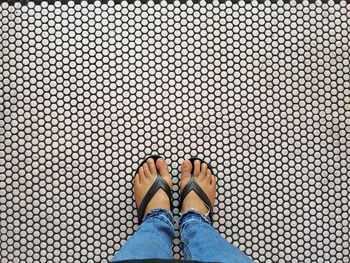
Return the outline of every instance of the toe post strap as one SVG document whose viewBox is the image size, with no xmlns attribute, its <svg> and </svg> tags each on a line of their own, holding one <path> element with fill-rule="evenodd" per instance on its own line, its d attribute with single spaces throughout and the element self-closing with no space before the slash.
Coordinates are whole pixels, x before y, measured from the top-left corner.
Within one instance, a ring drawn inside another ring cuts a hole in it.
<svg viewBox="0 0 350 263">
<path fill-rule="evenodd" d="M 186 197 L 192 190 L 196 192 L 199 197 L 201 198 L 205 205 L 209 210 L 209 215 L 211 220 L 212 219 L 213 213 L 213 207 L 210 201 L 210 200 L 206 194 L 194 179 L 194 161 L 196 160 L 200 160 L 203 164 L 203 162 L 207 164 L 208 168 L 213 172 L 213 170 L 211 166 L 207 163 L 202 160 L 202 159 L 194 157 L 195 158 L 188 159 L 191 161 L 192 165 L 191 177 L 181 193 L 180 200 L 180 207 L 181 209 L 182 205 L 183 202 Z"/>
<path fill-rule="evenodd" d="M 141 224 L 144 216 L 145 210 L 148 204 L 152 198 L 155 194 L 160 188 L 164 190 L 170 199 L 171 199 L 171 190 L 169 186 L 159 174 L 158 173 L 156 181 L 153 184 L 149 190 L 146 194 L 141 203 L 139 208 L 138 209 L 138 214 L 139 224 Z"/>
<path fill-rule="evenodd" d="M 155 181 L 150 188 L 144 197 L 138 209 L 138 216 L 139 224 L 141 224 L 144 217 L 145 211 L 148 204 L 152 198 L 155 194 L 160 188 L 163 189 L 170 199 L 171 199 L 171 189 L 164 179 L 161 177 L 159 173 L 157 173 L 157 177 Z M 144 160 L 139 166 L 136 171 L 137 174 L 138 169 L 150 158 L 154 158 L 154 162 L 156 162 L 158 158 L 164 158 L 163 156 L 157 155 L 153 155 L 144 159 Z"/>
</svg>

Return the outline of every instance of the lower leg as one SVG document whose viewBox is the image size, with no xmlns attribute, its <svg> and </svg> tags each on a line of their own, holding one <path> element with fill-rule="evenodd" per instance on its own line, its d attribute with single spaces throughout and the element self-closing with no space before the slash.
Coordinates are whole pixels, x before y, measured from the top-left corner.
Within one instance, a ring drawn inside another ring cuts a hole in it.
<svg viewBox="0 0 350 263">
<path fill-rule="evenodd" d="M 252 263 L 251 259 L 236 247 L 231 244 L 222 237 L 210 224 L 209 220 L 202 214 L 190 210 L 182 215 L 180 221 L 181 245 L 186 260 L 193 260 L 228 263 Z"/>
<path fill-rule="evenodd" d="M 172 244 L 174 236 L 173 219 L 170 211 L 170 201 L 168 196 L 163 189 L 159 189 L 150 200 L 145 210 L 146 215 L 142 223 L 139 228 L 112 259 L 112 262 L 116 261 L 132 259 L 145 259 L 149 258 L 172 259 Z M 171 189 L 172 185 L 167 165 L 165 160 L 161 158 L 157 159 L 156 164 L 152 158 L 149 158 L 137 172 L 134 181 L 134 189 L 136 205 L 139 208 L 142 201 L 155 181 L 157 177 L 158 172 L 163 179 L 169 186 Z"/>
<path fill-rule="evenodd" d="M 173 221 L 171 212 L 165 209 L 154 209 L 146 215 L 145 219 L 133 236 L 132 236 L 116 254 L 112 259 L 112 262 L 133 259 L 148 259 L 152 258 L 165 259 L 173 259 L 172 248 L 172 244 L 174 237 Z"/>
<path fill-rule="evenodd" d="M 190 260 L 195 260 L 215 262 L 234 263 L 252 263 L 251 259 L 237 248 L 225 240 L 211 225 L 209 219 L 206 215 L 209 213 L 208 208 L 197 194 L 195 191 L 191 191 L 185 198 L 182 204 L 181 211 L 182 214 L 180 220 L 181 246 L 184 252 L 185 259 Z M 199 160 L 195 160 L 193 175 L 197 184 L 205 193 L 213 206 L 214 205 L 216 189 L 216 179 L 212 172 L 205 163 L 201 164 Z M 184 189 L 191 177 L 192 165 L 190 161 L 186 160 L 182 163 L 181 170 L 182 176 L 180 184 L 181 191 Z"/>
</svg>

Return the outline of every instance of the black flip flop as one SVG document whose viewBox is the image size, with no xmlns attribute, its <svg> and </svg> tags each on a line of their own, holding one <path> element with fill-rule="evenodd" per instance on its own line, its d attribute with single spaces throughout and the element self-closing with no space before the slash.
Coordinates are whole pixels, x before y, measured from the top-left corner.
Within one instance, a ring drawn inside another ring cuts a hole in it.
<svg viewBox="0 0 350 263">
<path fill-rule="evenodd" d="M 138 216 L 139 224 L 141 224 L 144 216 L 145 210 L 148 204 L 154 195 L 158 190 L 160 188 L 161 188 L 165 191 L 169 198 L 170 201 L 171 199 L 171 190 L 169 186 L 166 182 L 161 176 L 157 170 L 157 177 L 155 181 L 146 194 L 141 202 L 141 203 L 138 209 Z M 134 178 L 140 167 L 145 163 L 146 163 L 149 158 L 153 158 L 155 163 L 156 163 L 157 159 L 162 158 L 164 158 L 162 156 L 158 155 L 151 155 L 144 159 L 139 165 L 134 175 Z"/>
<path fill-rule="evenodd" d="M 213 175 L 213 170 L 210 164 L 199 158 L 195 157 L 188 159 L 192 163 L 192 167 L 191 176 L 188 182 L 181 193 L 180 200 L 180 209 L 185 198 L 192 190 L 195 191 L 202 200 L 207 208 L 209 209 L 209 213 L 210 219 L 212 219 L 213 213 L 213 207 L 210 201 L 210 200 L 206 194 L 202 189 L 197 183 L 194 178 L 194 161 L 196 160 L 200 160 L 202 164 L 203 163 L 206 163 Z"/>
</svg>

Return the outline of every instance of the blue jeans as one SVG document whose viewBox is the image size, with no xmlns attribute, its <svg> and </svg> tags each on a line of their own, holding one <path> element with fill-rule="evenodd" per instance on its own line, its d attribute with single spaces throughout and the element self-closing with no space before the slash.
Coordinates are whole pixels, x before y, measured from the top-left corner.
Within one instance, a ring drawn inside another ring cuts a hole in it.
<svg viewBox="0 0 350 263">
<path fill-rule="evenodd" d="M 195 211 L 189 211 L 181 215 L 180 222 L 181 247 L 183 250 L 185 259 L 190 260 L 232 263 L 252 263 L 253 261 L 239 249 L 228 242 L 211 226 L 209 220 L 203 215 Z M 143 222 L 135 233 L 113 257 L 112 262 L 116 261 L 134 259 L 149 259 L 153 258 L 164 259 L 173 259 L 172 244 L 174 237 L 173 217 L 170 211 L 163 209 L 155 209 L 146 215 Z"/>
</svg>

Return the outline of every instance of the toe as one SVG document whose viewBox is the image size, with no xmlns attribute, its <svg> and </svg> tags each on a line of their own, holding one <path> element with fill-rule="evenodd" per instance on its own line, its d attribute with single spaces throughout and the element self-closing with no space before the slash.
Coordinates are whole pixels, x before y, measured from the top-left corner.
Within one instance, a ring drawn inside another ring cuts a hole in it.
<svg viewBox="0 0 350 263">
<path fill-rule="evenodd" d="M 216 181 L 216 179 L 209 167 L 207 167 L 206 174 L 206 178 L 210 180 L 209 181 L 210 185 L 215 185 Z"/>
<path fill-rule="evenodd" d="M 212 174 L 210 172 L 208 177 L 210 178 L 210 184 L 212 185 L 216 185 L 216 177 Z"/>
<path fill-rule="evenodd" d="M 154 160 L 153 158 L 149 158 L 147 161 L 148 166 L 151 174 L 155 176 L 156 174 L 157 176 L 157 172 Z"/>
<path fill-rule="evenodd" d="M 201 173 L 203 177 L 206 177 L 207 173 L 207 167 L 208 167 L 206 163 L 203 162 L 201 165 Z"/>
<path fill-rule="evenodd" d="M 196 177 L 200 175 L 200 162 L 199 160 L 195 160 L 194 163 L 194 176 Z"/>
<path fill-rule="evenodd" d="M 182 177 L 190 177 L 191 172 L 192 168 L 192 165 L 190 161 L 188 160 L 184 160 L 182 163 L 181 167 L 181 171 Z"/>
<path fill-rule="evenodd" d="M 165 159 L 161 158 L 158 158 L 156 162 L 156 166 L 159 171 L 160 175 L 164 177 L 168 177 L 169 175 L 168 167 Z"/>
<path fill-rule="evenodd" d="M 134 184 L 137 185 L 141 183 L 140 177 L 138 173 L 135 175 L 134 182 Z"/>
<path fill-rule="evenodd" d="M 141 183 L 144 179 L 145 181 L 145 175 L 143 167 L 140 167 L 138 171 L 140 181 Z"/>
<path fill-rule="evenodd" d="M 147 163 L 144 163 L 143 166 L 144 173 L 146 178 L 150 178 L 151 177 L 151 173 L 149 167 Z"/>
</svg>

